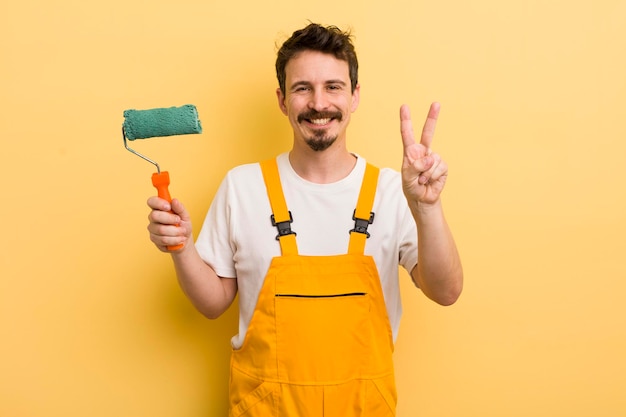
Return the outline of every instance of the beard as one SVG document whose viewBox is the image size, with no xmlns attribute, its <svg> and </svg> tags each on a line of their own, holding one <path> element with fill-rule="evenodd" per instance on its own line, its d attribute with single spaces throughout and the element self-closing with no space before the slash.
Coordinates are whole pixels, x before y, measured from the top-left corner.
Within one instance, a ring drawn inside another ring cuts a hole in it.
<svg viewBox="0 0 626 417">
<path fill-rule="evenodd" d="M 305 138 L 305 141 L 310 148 L 314 151 L 319 152 L 323 151 L 329 148 L 336 140 L 338 136 L 328 136 L 326 130 L 319 130 L 321 131 L 316 131 L 314 135 L 308 138 Z"/>
<path fill-rule="evenodd" d="M 330 136 L 327 133 L 327 129 L 320 129 L 314 131 L 313 135 L 305 139 L 305 141 L 310 148 L 314 151 L 319 152 L 326 150 L 336 141 L 338 135 Z M 298 116 L 298 122 L 306 121 L 310 121 L 314 119 L 323 119 L 327 118 L 334 120 L 341 121 L 343 117 L 341 112 L 319 112 L 311 109 L 310 111 L 303 113 Z"/>
</svg>

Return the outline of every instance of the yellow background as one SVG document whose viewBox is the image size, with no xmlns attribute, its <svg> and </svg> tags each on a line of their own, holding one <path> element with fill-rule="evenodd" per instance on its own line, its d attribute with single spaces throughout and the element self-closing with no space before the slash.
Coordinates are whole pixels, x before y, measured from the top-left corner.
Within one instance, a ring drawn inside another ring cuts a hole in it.
<svg viewBox="0 0 626 417">
<path fill-rule="evenodd" d="M 441 101 L 442 111 L 433 146 L 451 165 L 444 203 L 464 261 L 466 288 L 459 302 L 450 308 L 436 307 L 402 277 L 405 312 L 396 351 L 400 417 L 469 416 L 626 416 L 626 252 L 626 115 L 626 2 L 622 0 L 330 1 L 153 1 L 4 0 L 0 6 L 0 170 L 3 194 L 0 207 L 0 415 L 9 417 L 98 416 L 225 416 L 230 338 L 236 331 L 236 309 L 211 322 L 194 311 L 178 288 L 169 257 L 157 251 L 148 240 L 146 198 L 155 193 L 149 181 L 154 168 L 122 148 L 122 110 L 196 104 L 204 126 L 204 134 L 133 142 L 134 148 L 157 160 L 172 176 L 171 192 L 190 208 L 197 231 L 219 182 L 229 167 L 271 156 L 290 147 L 290 130 L 275 101 L 274 46 L 310 20 L 353 29 L 360 60 L 361 103 L 349 131 L 349 147 L 378 165 L 399 168 L 401 159 L 398 114 L 400 103 L 411 104 L 416 126 L 420 127 L 431 100 Z"/>
</svg>

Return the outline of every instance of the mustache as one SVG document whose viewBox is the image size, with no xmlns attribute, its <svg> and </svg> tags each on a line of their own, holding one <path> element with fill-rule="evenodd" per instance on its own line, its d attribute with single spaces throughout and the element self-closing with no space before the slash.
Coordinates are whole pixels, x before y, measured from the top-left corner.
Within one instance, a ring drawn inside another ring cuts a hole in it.
<svg viewBox="0 0 626 417">
<path fill-rule="evenodd" d="M 321 112 L 314 110 L 309 110 L 298 115 L 297 122 L 301 122 L 305 120 L 318 119 L 323 119 L 328 118 L 335 119 L 341 121 L 343 116 L 341 112 L 333 112 L 327 111 Z"/>
</svg>

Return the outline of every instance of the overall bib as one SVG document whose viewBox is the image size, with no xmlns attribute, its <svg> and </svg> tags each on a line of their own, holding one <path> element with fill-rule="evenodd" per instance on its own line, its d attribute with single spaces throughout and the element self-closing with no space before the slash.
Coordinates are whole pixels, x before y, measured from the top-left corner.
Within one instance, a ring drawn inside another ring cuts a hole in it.
<svg viewBox="0 0 626 417">
<path fill-rule="evenodd" d="M 364 254 L 365 242 L 368 236 L 367 227 L 373 220 L 372 210 L 379 170 L 368 163 L 354 215 L 355 229 L 350 231 L 348 254 L 328 256 L 304 256 L 297 253 L 296 234 L 290 230 L 291 214 L 286 207 L 275 159 L 260 163 L 273 213 L 272 222 L 277 227 L 282 256 L 273 258 L 264 281 L 242 348 L 233 351 L 231 358 L 230 404 L 229 417 L 395 417 L 396 395 L 392 359 L 393 341 L 379 277 L 373 258 Z"/>
</svg>

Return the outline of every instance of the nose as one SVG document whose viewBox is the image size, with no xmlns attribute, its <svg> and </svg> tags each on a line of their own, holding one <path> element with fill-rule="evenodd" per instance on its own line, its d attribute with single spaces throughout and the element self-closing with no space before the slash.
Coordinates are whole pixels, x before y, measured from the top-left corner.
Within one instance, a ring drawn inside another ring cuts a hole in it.
<svg viewBox="0 0 626 417">
<path fill-rule="evenodd" d="M 323 89 L 316 89 L 311 92 L 311 96 L 309 102 L 309 108 L 314 109 L 312 110 L 320 111 L 328 109 L 329 103 L 325 93 Z"/>
</svg>

